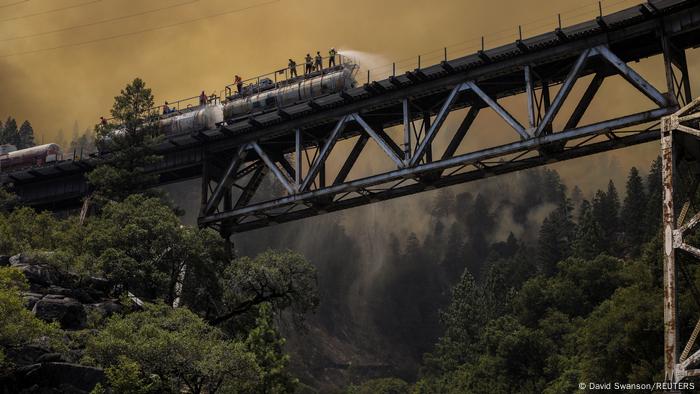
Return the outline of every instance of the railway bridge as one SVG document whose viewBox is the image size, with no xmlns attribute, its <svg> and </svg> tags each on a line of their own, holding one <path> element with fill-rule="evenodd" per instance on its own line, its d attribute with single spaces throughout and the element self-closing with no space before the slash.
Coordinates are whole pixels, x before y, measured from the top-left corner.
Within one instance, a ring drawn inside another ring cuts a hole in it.
<svg viewBox="0 0 700 394">
<path fill-rule="evenodd" d="M 678 382 L 688 376 L 699 376 L 700 352 L 690 353 L 700 332 L 700 321 L 682 353 L 678 345 L 676 290 L 676 250 L 700 257 L 700 250 L 683 242 L 683 235 L 700 221 L 699 214 L 684 222 L 691 213 L 690 198 L 698 183 L 685 181 L 697 177 L 700 152 L 697 104 L 692 97 L 686 52 L 700 45 L 700 2 L 688 0 L 655 0 L 569 27 L 560 26 L 550 32 L 456 58 L 445 57 L 441 62 L 378 80 L 369 80 L 360 86 L 299 103 L 227 121 L 213 129 L 169 137 L 152 149 L 164 159 L 147 170 L 159 174 L 161 185 L 201 177 L 200 225 L 216 228 L 226 239 L 236 233 L 515 171 L 662 139 L 665 195 L 665 320 L 666 382 Z M 90 191 L 84 175 L 101 160 L 95 157 L 84 160 L 67 160 L 45 166 L 0 174 L 0 183 L 9 184 L 25 204 L 55 210 L 76 206 Z M 629 100 L 641 105 L 629 113 L 590 123 L 582 122 L 593 98 L 616 104 L 600 89 L 604 81 L 614 78 L 624 80 L 643 100 Z M 479 114 L 489 111 L 504 121 L 506 133 L 497 139 L 505 142 L 463 152 L 459 148 L 469 144 L 471 128 Z M 392 167 L 357 177 L 356 167 L 366 168 L 362 153 L 371 140 Z M 660 58 L 654 63 L 663 83 L 654 85 L 636 70 L 634 63 L 647 58 Z M 505 100 L 522 103 L 522 117 L 502 104 Z M 276 188 L 260 191 L 264 177 L 273 178 Z M 577 83 L 586 85 L 582 94 L 572 94 Z M 338 156 L 337 143 L 342 141 L 349 147 Z M 438 151 L 436 139 L 448 142 Z M 456 119 L 458 127 L 445 126 Z M 573 109 L 564 117 L 564 107 Z"/>
</svg>

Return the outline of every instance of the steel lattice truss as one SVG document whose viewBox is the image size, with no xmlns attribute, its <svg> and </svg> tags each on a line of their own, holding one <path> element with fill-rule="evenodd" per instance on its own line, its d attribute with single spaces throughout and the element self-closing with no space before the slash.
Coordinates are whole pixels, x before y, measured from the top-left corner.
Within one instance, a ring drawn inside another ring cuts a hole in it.
<svg viewBox="0 0 700 394">
<path fill-rule="evenodd" d="M 599 45 L 576 52 L 564 68 L 551 72 L 562 77 L 550 76 L 526 64 L 519 69 L 521 87 L 516 92 L 526 96 L 528 122 L 523 125 L 488 92 L 493 80 L 465 80 L 450 86 L 426 111 L 426 103 L 409 96 L 396 101 L 396 120 L 378 122 L 361 112 L 350 112 L 339 116 L 320 137 L 306 135 L 301 129 L 290 130 L 283 136 L 293 147 L 291 153 L 263 140 L 247 142 L 236 149 L 226 163 L 204 169 L 200 225 L 214 226 L 228 234 L 339 210 L 446 186 L 657 139 L 659 135 L 658 119 L 674 112 L 690 97 L 685 54 L 663 39 L 667 85 L 662 93 L 622 60 L 607 45 Z M 605 79 L 619 75 L 649 100 L 653 108 L 592 124 L 580 125 L 581 120 Z M 510 127 L 513 142 L 457 155 L 458 148 L 468 136 L 471 127 L 479 113 L 491 109 Z M 395 168 L 351 181 L 348 177 L 369 140 L 375 141 Z M 355 143 L 336 174 L 329 174 L 325 166 L 330 154 L 339 139 L 350 139 Z M 255 198 L 263 179 L 270 172 L 284 194 L 271 198 Z M 576 81 L 590 74 L 594 75 L 582 96 L 575 102 L 569 96 Z M 449 113 L 465 107 L 469 108 L 456 130 L 443 127 Z M 575 108 L 563 127 L 555 131 L 554 121 L 567 100 Z M 433 142 L 440 133 L 450 141 L 443 152 L 433 152 Z M 403 127 L 403 140 L 397 143 L 384 129 L 391 126 Z M 549 81 L 561 81 L 559 89 L 551 100 Z"/>
<path fill-rule="evenodd" d="M 661 139 L 663 190 L 664 262 L 664 318 L 665 382 L 679 382 L 689 376 L 699 376 L 700 351 L 694 346 L 700 331 L 700 319 L 694 328 L 681 352 L 679 345 L 681 331 L 678 324 L 678 311 L 677 293 L 679 282 L 677 277 L 680 272 L 686 286 L 688 286 L 696 302 L 700 307 L 700 294 L 682 258 L 700 259 L 700 249 L 690 244 L 689 237 L 700 222 L 700 210 L 693 206 L 698 187 L 700 134 L 698 123 L 700 119 L 700 99 L 696 99 L 673 114 L 663 118 L 661 125 L 662 135 Z M 685 221 L 691 212 L 695 212 L 690 219 Z M 682 257 L 676 251 L 682 251 Z"/>
</svg>

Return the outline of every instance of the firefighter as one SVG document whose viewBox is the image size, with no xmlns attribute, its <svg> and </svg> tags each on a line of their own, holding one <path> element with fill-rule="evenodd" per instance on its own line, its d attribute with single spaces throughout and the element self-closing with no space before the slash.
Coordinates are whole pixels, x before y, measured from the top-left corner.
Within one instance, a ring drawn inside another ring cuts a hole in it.
<svg viewBox="0 0 700 394">
<path fill-rule="evenodd" d="M 234 83 L 236 86 L 238 94 L 241 94 L 243 86 L 242 78 L 238 75 L 235 75 L 234 79 Z"/>
<path fill-rule="evenodd" d="M 290 78 L 292 78 L 297 77 L 297 73 L 296 66 L 297 66 L 295 61 L 291 59 L 289 59 L 289 62 L 288 67 L 290 71 Z"/>
<path fill-rule="evenodd" d="M 205 92 L 203 91 L 202 91 L 199 97 L 199 104 L 202 105 L 206 105 L 207 101 L 207 96 Z"/>
<path fill-rule="evenodd" d="M 171 111 L 168 105 L 168 103 L 169 102 L 165 101 L 162 111 L 163 115 L 169 114 Z"/>
<path fill-rule="evenodd" d="M 310 54 L 308 52 L 305 58 L 305 75 L 311 73 L 313 70 L 312 62 L 313 60 Z"/>
<path fill-rule="evenodd" d="M 317 51 L 317 55 L 315 57 L 315 65 L 314 70 L 317 71 L 321 71 L 323 68 L 322 63 L 323 65 L 322 56 L 320 55 L 320 51 Z"/>
<path fill-rule="evenodd" d="M 334 47 L 329 50 L 329 55 L 328 66 L 329 68 L 334 67 L 335 67 L 336 64 L 335 59 L 337 53 Z"/>
<path fill-rule="evenodd" d="M 107 126 L 107 124 L 108 124 L 106 119 L 105 118 L 101 116 L 100 119 L 100 124 L 103 128 Z"/>
</svg>

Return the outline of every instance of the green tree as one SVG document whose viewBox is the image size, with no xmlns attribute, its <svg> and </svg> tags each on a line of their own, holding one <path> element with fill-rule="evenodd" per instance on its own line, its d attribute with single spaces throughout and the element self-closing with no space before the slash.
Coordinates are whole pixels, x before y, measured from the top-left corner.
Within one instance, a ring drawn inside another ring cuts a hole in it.
<svg viewBox="0 0 700 394">
<path fill-rule="evenodd" d="M 425 366 L 424 374 L 435 375 L 456 369 L 459 365 L 473 360 L 475 345 L 487 320 L 487 315 L 485 310 L 486 302 L 483 291 L 477 284 L 469 272 L 465 270 L 459 282 L 452 290 L 452 299 L 449 305 L 440 315 L 442 324 L 445 330 L 443 335 L 438 341 L 433 352 L 426 354 L 424 362 Z"/>
<path fill-rule="evenodd" d="M 291 251 L 278 252 L 272 251 L 267 251 L 253 258 L 243 257 L 236 260 L 229 265 L 222 276 L 220 285 L 223 290 L 222 301 L 220 307 L 221 313 L 211 320 L 213 324 L 220 324 L 232 318 L 246 314 L 254 307 L 263 303 L 270 303 L 274 310 L 281 310 L 289 308 L 295 317 L 300 319 L 306 312 L 316 310 L 319 301 L 317 289 L 316 272 L 315 268 L 299 254 Z"/>
<path fill-rule="evenodd" d="M 601 228 L 603 235 L 603 249 L 608 253 L 612 255 L 620 255 L 618 247 L 618 233 L 620 228 L 619 223 L 619 213 L 620 207 L 619 198 L 614 183 L 610 179 L 606 192 L 598 191 L 595 196 L 592 205 L 592 210 L 594 218 Z"/>
<path fill-rule="evenodd" d="M 115 101 L 111 111 L 115 124 L 106 126 L 98 125 L 95 130 L 103 150 L 111 152 L 109 157 L 88 174 L 88 180 L 95 190 L 95 198 L 100 203 L 109 200 L 121 201 L 131 194 L 138 192 L 157 193 L 148 189 L 156 184 L 157 175 L 147 172 L 148 167 L 160 161 L 160 157 L 152 153 L 148 148 L 158 137 L 158 131 L 157 114 L 150 110 L 154 105 L 151 89 L 147 88 L 143 80 L 136 78 L 122 90 L 120 95 L 115 97 Z"/>
<path fill-rule="evenodd" d="M 56 339 L 59 333 L 56 323 L 48 324 L 38 319 L 27 310 L 19 292 L 28 290 L 28 284 L 23 274 L 17 269 L 0 266 L 0 365 L 5 362 L 3 349 L 20 346 L 39 341 L 43 337 Z"/>
<path fill-rule="evenodd" d="M 553 275 L 555 271 L 557 262 L 561 261 L 571 255 L 572 244 L 574 237 L 575 226 L 571 218 L 572 212 L 571 202 L 566 198 L 558 205 L 556 209 L 545 218 L 540 229 L 537 254 L 538 273 L 546 275 Z"/>
<path fill-rule="evenodd" d="M 255 355 L 258 365 L 261 369 L 261 378 L 253 390 L 258 393 L 293 393 L 299 381 L 288 372 L 289 356 L 282 351 L 285 341 L 274 326 L 273 317 L 273 311 L 271 305 L 267 303 L 259 304 L 255 328 L 250 331 L 245 341 L 246 349 Z"/>
<path fill-rule="evenodd" d="M 145 380 L 151 383 L 156 382 L 150 376 L 155 375 L 162 386 L 161 391 L 204 393 L 228 392 L 237 393 L 252 392 L 252 388 L 258 380 L 261 372 L 255 361 L 255 355 L 248 351 L 244 343 L 227 339 L 221 331 L 209 325 L 203 320 L 185 308 L 174 309 L 164 305 L 146 305 L 144 311 L 110 318 L 104 328 L 88 341 L 85 362 L 94 362 L 107 369 L 117 367 L 112 377 L 120 377 L 110 381 L 128 383 L 123 377 L 134 377 L 133 386 L 126 388 L 137 390 L 136 384 Z"/>
<path fill-rule="evenodd" d="M 177 287 L 197 286 L 198 274 L 202 273 L 201 266 L 209 266 L 208 270 L 222 271 L 226 264 L 222 240 L 210 230 L 202 230 L 180 225 L 179 219 L 171 209 L 157 198 L 137 194 L 127 197 L 122 203 L 111 202 L 104 206 L 100 215 L 87 223 L 87 228 L 82 237 L 74 241 L 75 254 L 80 254 L 79 249 L 94 259 L 97 266 L 109 279 L 121 284 L 134 293 L 150 299 L 162 298 L 167 303 L 172 305 L 177 296 L 176 291 Z"/>
<path fill-rule="evenodd" d="M 358 386 L 352 386 L 347 389 L 347 394 L 409 394 L 409 384 L 401 379 L 397 378 L 379 378 L 377 379 L 371 379 Z"/>
<path fill-rule="evenodd" d="M 35 146 L 34 133 L 33 129 L 29 121 L 25 120 L 20 127 L 18 133 L 18 141 L 17 149 L 23 149 Z"/>
<path fill-rule="evenodd" d="M 16 119 L 12 118 L 13 117 L 8 117 L 4 124 L 4 126 L 0 135 L 0 144 L 9 144 L 17 146 L 18 144 L 18 131 Z"/>
<path fill-rule="evenodd" d="M 626 186 L 626 195 L 621 213 L 621 220 L 624 226 L 624 231 L 626 244 L 626 248 L 632 256 L 636 256 L 640 253 L 640 248 L 645 239 L 648 231 L 645 227 L 645 220 L 644 213 L 647 206 L 647 200 L 643 182 L 636 167 L 632 167 L 629 174 Z"/>
<path fill-rule="evenodd" d="M 574 242 L 574 255 L 581 258 L 587 259 L 591 259 L 604 251 L 605 237 L 603 231 L 595 217 L 589 202 L 585 199 L 580 206 L 579 213 L 578 224 L 576 238 Z"/>
<path fill-rule="evenodd" d="M 661 227 L 663 190 L 662 185 L 662 177 L 661 158 L 657 157 L 652 163 L 646 181 L 646 185 L 648 193 L 647 205 L 644 213 L 646 233 L 646 240 L 658 234 Z"/>
</svg>

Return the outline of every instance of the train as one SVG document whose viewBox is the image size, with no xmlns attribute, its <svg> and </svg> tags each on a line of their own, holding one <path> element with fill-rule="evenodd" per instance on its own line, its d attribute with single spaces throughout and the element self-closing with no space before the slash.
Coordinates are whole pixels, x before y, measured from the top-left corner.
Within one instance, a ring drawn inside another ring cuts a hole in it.
<svg viewBox="0 0 700 394">
<path fill-rule="evenodd" d="M 15 170 L 40 166 L 45 164 L 62 160 L 62 153 L 61 148 L 58 144 L 50 143 L 19 150 L 13 145 L 0 145 L 0 171 L 4 171 Z"/>
<path fill-rule="evenodd" d="M 190 106 L 161 115 L 156 122 L 161 133 L 167 137 L 213 129 L 229 122 L 252 115 L 286 107 L 327 95 L 340 92 L 356 86 L 355 76 L 359 66 L 347 59 L 334 67 L 277 82 L 267 78 L 260 78 L 254 83 L 243 86 L 239 93 L 228 90 L 224 100 L 214 99 L 197 106 Z M 62 154 L 60 146 L 54 143 L 42 145 L 20 150 L 11 145 L 0 145 L 0 171 L 4 172 L 42 165 L 62 160 Z M 109 138 L 98 144 L 98 153 L 107 153 L 109 149 Z M 118 127 L 111 132 L 117 135 L 124 133 L 124 129 Z"/>
<path fill-rule="evenodd" d="M 320 71 L 316 71 L 308 75 L 296 77 L 279 82 L 274 82 L 268 78 L 261 78 L 254 83 L 245 86 L 238 92 L 227 95 L 222 103 L 219 99 L 209 100 L 204 104 L 170 112 L 159 117 L 157 122 L 160 132 L 167 137 L 213 129 L 225 123 L 255 114 L 286 107 L 330 94 L 337 93 L 352 88 L 356 86 L 355 76 L 357 72 L 358 66 L 349 60 L 340 65 Z M 123 129 L 118 128 L 112 132 L 118 134 L 123 133 Z"/>
</svg>

